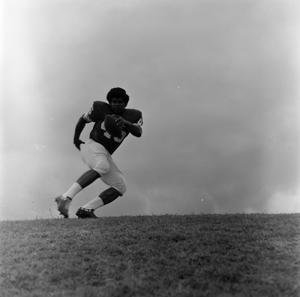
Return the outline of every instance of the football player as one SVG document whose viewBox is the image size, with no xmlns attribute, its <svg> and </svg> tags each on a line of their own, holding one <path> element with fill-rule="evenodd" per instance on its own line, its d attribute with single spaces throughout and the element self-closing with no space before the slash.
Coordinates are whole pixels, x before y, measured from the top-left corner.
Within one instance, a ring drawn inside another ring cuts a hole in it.
<svg viewBox="0 0 300 297">
<path fill-rule="evenodd" d="M 124 89 L 117 87 L 110 90 L 106 96 L 108 103 L 101 101 L 95 101 L 89 111 L 81 116 L 75 128 L 74 139 L 74 144 L 81 154 L 83 160 L 89 168 L 65 193 L 55 198 L 58 210 L 65 218 L 69 218 L 69 207 L 72 200 L 79 192 L 99 178 L 110 187 L 104 191 L 97 197 L 88 202 L 77 210 L 76 215 L 79 218 L 97 218 L 93 211 L 113 201 L 124 194 L 126 190 L 126 186 L 123 174 L 119 169 L 113 160 L 112 155 L 128 135 L 131 134 L 136 137 L 141 137 L 143 120 L 141 111 L 134 109 L 130 109 L 126 108 L 129 100 L 129 96 Z M 105 117 L 112 114 L 116 119 L 115 123 L 120 131 L 119 135 L 113 135 L 108 132 L 105 123 Z M 79 138 L 86 124 L 94 122 L 94 124 L 88 140 L 84 142 Z"/>
</svg>

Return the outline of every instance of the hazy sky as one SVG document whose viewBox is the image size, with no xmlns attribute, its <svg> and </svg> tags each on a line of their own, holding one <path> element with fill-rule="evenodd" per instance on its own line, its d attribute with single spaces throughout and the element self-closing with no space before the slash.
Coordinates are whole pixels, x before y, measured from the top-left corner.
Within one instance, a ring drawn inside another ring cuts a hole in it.
<svg viewBox="0 0 300 297">
<path fill-rule="evenodd" d="M 129 137 L 114 155 L 115 161 L 124 173 L 128 183 L 128 190 L 124 197 L 101 209 L 97 215 L 148 214 L 177 213 L 300 212 L 299 159 L 299 85 L 300 69 L 299 6 L 296 0 L 243 0 L 151 0 L 90 0 L 3 0 L 2 7 L 4 17 L 1 52 L 4 80 L 1 104 L 1 166 L 0 219 L 22 219 L 58 217 L 53 201 L 54 197 L 64 192 L 86 169 L 72 142 L 74 128 L 79 117 L 88 110 L 94 100 L 105 100 L 106 93 L 111 87 L 120 86 L 126 89 L 130 96 L 129 106 L 144 111 L 144 134 L 142 138 Z M 106 186 L 99 180 L 78 195 L 73 202 L 71 213 L 88 200 L 98 195 Z M 82 135 L 83 140 L 88 138 L 89 124 Z"/>
</svg>

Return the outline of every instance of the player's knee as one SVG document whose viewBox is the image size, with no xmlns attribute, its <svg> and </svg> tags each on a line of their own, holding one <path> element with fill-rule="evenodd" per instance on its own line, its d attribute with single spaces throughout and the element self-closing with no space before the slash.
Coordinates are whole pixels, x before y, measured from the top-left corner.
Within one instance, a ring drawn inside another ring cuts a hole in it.
<svg viewBox="0 0 300 297">
<path fill-rule="evenodd" d="M 115 189 L 119 192 L 121 196 L 125 194 L 126 190 L 127 190 L 125 182 L 123 182 L 115 186 Z"/>
<path fill-rule="evenodd" d="M 110 167 L 109 163 L 105 161 L 100 161 L 102 162 L 97 163 L 95 168 L 93 169 L 96 171 L 101 175 L 103 175 L 108 173 L 110 169 Z"/>
</svg>

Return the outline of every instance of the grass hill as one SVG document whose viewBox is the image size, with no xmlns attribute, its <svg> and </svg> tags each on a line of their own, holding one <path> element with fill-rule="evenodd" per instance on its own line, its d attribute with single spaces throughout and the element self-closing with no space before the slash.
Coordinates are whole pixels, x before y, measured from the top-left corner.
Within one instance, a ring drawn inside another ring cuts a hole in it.
<svg viewBox="0 0 300 297">
<path fill-rule="evenodd" d="M 96 297 L 107 296 L 111 297 L 148 296 L 196 297 L 261 296 L 279 297 L 292 296 L 300 296 L 300 214 L 267 215 L 261 214 L 241 215 L 195 215 L 177 216 L 173 215 L 153 216 L 112 217 L 86 220 L 70 219 L 35 220 L 31 221 L 6 221 L 0 223 L 0 259 L 1 263 L 0 280 L 0 297 L 20 296 L 25 297 L 49 296 Z"/>
</svg>

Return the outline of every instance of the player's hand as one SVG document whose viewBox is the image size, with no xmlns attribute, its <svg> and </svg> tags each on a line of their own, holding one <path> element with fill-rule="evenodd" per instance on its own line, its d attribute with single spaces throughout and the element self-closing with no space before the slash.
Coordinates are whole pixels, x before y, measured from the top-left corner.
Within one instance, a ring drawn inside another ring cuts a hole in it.
<svg viewBox="0 0 300 297">
<path fill-rule="evenodd" d="M 74 139 L 74 144 L 79 151 L 80 149 L 80 145 L 86 143 L 82 141 L 79 139 Z"/>
<path fill-rule="evenodd" d="M 115 119 L 117 126 L 121 128 L 122 129 L 125 127 L 126 121 L 125 119 L 119 116 L 120 117 L 116 117 Z"/>
</svg>

